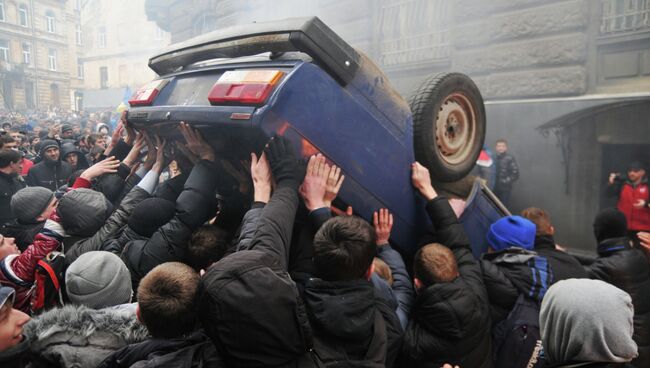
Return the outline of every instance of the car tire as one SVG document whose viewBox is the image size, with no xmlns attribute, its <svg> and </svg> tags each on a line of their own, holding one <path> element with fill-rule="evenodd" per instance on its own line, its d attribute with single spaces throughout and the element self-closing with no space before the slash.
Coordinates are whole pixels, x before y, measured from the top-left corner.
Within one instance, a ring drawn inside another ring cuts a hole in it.
<svg viewBox="0 0 650 368">
<path fill-rule="evenodd" d="M 458 73 L 441 73 L 427 78 L 410 98 L 409 103 L 413 116 L 414 152 L 416 160 L 429 169 L 433 180 L 440 182 L 454 182 L 464 177 L 473 169 L 484 143 L 486 127 L 485 110 L 483 100 L 479 90 L 472 80 L 466 75 Z"/>
</svg>

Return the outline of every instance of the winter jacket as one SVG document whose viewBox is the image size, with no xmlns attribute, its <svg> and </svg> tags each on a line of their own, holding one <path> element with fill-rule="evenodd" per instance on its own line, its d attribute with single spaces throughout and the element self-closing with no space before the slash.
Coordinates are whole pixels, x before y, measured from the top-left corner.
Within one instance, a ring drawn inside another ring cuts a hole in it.
<svg viewBox="0 0 650 368">
<path fill-rule="evenodd" d="M 513 307 L 519 295 L 522 294 L 539 303 L 552 283 L 554 282 L 552 269 L 547 258 L 539 255 L 533 251 L 529 251 L 519 248 L 512 247 L 498 252 L 484 254 L 480 263 L 483 274 L 483 278 L 490 302 L 490 312 L 493 325 L 505 319 Z"/>
<path fill-rule="evenodd" d="M 25 182 L 17 175 L 10 175 L 0 172 L 0 225 L 12 222 L 15 218 L 11 209 L 11 199 L 13 195 L 21 189 L 25 188 L 26 186 Z"/>
<path fill-rule="evenodd" d="M 627 220 L 628 229 L 638 231 L 650 231 L 650 188 L 648 184 L 647 178 L 644 177 L 640 183 L 636 185 L 629 181 L 618 181 L 608 187 L 609 194 L 618 195 L 617 207 L 619 211 L 623 212 Z M 633 206 L 638 200 L 642 200 L 646 203 L 643 207 L 638 209 Z"/>
<path fill-rule="evenodd" d="M 71 166 L 66 162 L 58 161 L 52 162 L 46 159 L 45 159 L 30 169 L 26 179 L 26 181 L 29 186 L 41 186 L 49 189 L 55 191 L 60 187 L 66 184 L 73 171 Z"/>
<path fill-rule="evenodd" d="M 536 236 L 535 241 L 534 250 L 541 256 L 545 257 L 548 261 L 553 272 L 553 283 L 563 280 L 573 278 L 589 278 L 580 262 L 575 257 L 565 252 L 556 249 L 555 241 L 552 236 Z"/>
<path fill-rule="evenodd" d="M 23 253 L 8 255 L 0 261 L 0 285 L 12 287 L 16 292 L 14 307 L 26 313 L 30 313 L 30 303 L 35 271 L 38 261 L 42 259 L 49 253 L 58 249 L 62 239 L 46 229 L 42 229 L 36 236 L 33 243 Z"/>
<path fill-rule="evenodd" d="M 198 330 L 188 336 L 171 339 L 152 339 L 127 346 L 115 352 L 106 358 L 97 368 L 145 368 L 164 367 L 187 368 L 215 368 L 226 367 L 213 343 L 202 330 Z"/>
<path fill-rule="evenodd" d="M 446 362 L 465 367 L 492 367 L 492 360 L 490 314 L 487 294 L 479 265 L 472 255 L 469 240 L 446 198 L 439 197 L 427 203 L 426 208 L 433 225 L 433 233 L 430 241 L 445 245 L 451 249 L 456 259 L 459 276 L 451 282 L 431 284 L 419 293 L 412 311 L 411 319 L 405 333 L 402 351 L 405 358 L 403 366 L 418 367 L 440 367 Z"/>
<path fill-rule="evenodd" d="M 82 170 L 86 169 L 90 167 L 86 157 L 79 148 L 72 143 L 64 143 L 61 147 L 61 152 L 60 154 L 61 160 L 65 161 L 67 155 L 73 153 L 77 154 L 78 159 L 76 167 L 72 168 L 73 172 L 78 170 Z"/>
<path fill-rule="evenodd" d="M 31 342 L 30 348 L 32 364 L 36 367 L 95 367 L 110 354 L 130 344 L 141 342 L 149 338 L 149 334 L 145 326 L 141 324 L 133 313 L 111 308 L 96 310 L 80 305 L 67 305 L 60 308 L 51 309 L 31 320 L 25 327 L 25 332 Z"/>
<path fill-rule="evenodd" d="M 391 293 L 397 304 L 396 313 L 404 330 L 407 327 L 412 307 L 416 297 L 414 288 L 404 262 L 401 255 L 388 244 L 378 246 L 378 257 L 389 266 L 393 279 L 393 283 L 391 287 Z"/>
<path fill-rule="evenodd" d="M 126 224 L 131 213 L 136 206 L 143 200 L 149 197 L 149 193 L 145 190 L 136 186 L 124 199 L 116 211 L 114 211 L 104 224 L 94 235 L 77 241 L 71 246 L 66 245 L 66 264 L 68 265 L 75 261 L 78 257 L 87 252 L 101 250 L 105 242 L 112 238 L 116 237 Z M 98 210 L 98 213 L 79 213 L 79 222 L 86 219 L 80 218 L 82 216 L 93 216 L 100 219 L 105 218 L 104 210 L 102 205 L 98 203 L 98 206 L 93 206 L 88 208 Z M 76 223 L 75 219 L 65 219 L 66 223 Z"/>
<path fill-rule="evenodd" d="M 598 257 L 592 264 L 587 267 L 587 272 L 590 278 L 595 278 L 610 283 L 626 292 L 631 296 L 634 307 L 634 333 L 633 338 L 638 346 L 639 357 L 631 363 L 638 367 L 650 367 L 650 267 L 642 250 L 631 248 L 628 238 L 615 238 L 605 240 L 598 245 Z"/>
<path fill-rule="evenodd" d="M 166 224 L 158 229 L 148 241 L 138 240 L 126 244 L 122 253 L 121 257 L 131 272 L 132 281 L 134 286 L 138 285 L 141 279 L 152 269 L 161 263 L 177 261 L 184 262 L 186 255 L 186 247 L 193 231 L 207 221 L 216 211 L 213 205 L 216 192 L 216 177 L 218 173 L 212 162 L 202 160 L 194 167 L 186 183 L 183 191 L 176 201 L 176 211 L 174 217 Z M 126 197 L 122 204 L 126 203 Z"/>
<path fill-rule="evenodd" d="M 509 152 L 505 152 L 496 155 L 496 176 L 495 191 L 500 192 L 507 192 L 511 190 L 513 184 L 519 177 L 519 169 L 515 159 Z"/>
<path fill-rule="evenodd" d="M 121 256 L 122 253 L 127 244 L 131 242 L 141 241 L 146 242 L 149 238 L 138 234 L 127 225 L 126 224 L 121 231 L 119 236 L 116 238 L 110 239 L 102 245 L 101 250 L 110 252 L 119 256 Z"/>
</svg>

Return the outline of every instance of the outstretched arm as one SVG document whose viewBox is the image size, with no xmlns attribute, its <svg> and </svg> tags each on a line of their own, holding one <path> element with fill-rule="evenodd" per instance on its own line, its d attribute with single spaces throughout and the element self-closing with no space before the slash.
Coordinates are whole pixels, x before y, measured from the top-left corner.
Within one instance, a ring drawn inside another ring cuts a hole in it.
<svg viewBox="0 0 650 368">
<path fill-rule="evenodd" d="M 285 270 L 288 268 L 289 253 L 294 219 L 298 204 L 297 189 L 300 183 L 298 164 L 290 141 L 285 138 L 276 136 L 267 145 L 264 152 L 268 158 L 270 168 L 276 183 L 276 189 L 261 214 L 258 227 L 252 239 L 250 248 L 264 251 L 271 255 L 276 257 Z"/>
</svg>

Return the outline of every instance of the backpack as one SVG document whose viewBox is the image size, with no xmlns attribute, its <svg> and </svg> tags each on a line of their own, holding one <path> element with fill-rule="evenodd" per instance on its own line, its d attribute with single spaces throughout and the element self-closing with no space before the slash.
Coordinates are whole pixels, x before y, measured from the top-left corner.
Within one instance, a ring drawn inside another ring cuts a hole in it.
<svg viewBox="0 0 650 368">
<path fill-rule="evenodd" d="M 504 368 L 537 368 L 545 366 L 539 321 L 540 306 L 539 303 L 527 297 L 523 294 L 520 294 L 513 308 L 506 319 L 500 322 L 494 327 L 493 334 L 493 358 L 495 363 L 495 367 Z"/>
<path fill-rule="evenodd" d="M 65 257 L 62 252 L 51 252 L 44 258 L 38 261 L 35 271 L 34 280 L 32 287 L 31 298 L 31 310 L 33 314 L 38 314 L 54 306 L 62 306 L 64 303 L 63 298 L 65 267 Z"/>
</svg>

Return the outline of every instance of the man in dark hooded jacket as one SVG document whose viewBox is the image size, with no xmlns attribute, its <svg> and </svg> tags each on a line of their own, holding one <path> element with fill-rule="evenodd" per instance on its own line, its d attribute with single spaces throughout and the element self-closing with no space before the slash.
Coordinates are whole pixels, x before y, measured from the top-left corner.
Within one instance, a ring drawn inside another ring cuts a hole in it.
<svg viewBox="0 0 650 368">
<path fill-rule="evenodd" d="M 66 184 L 69 177 L 73 171 L 71 166 L 66 162 L 60 161 L 60 150 L 56 141 L 52 140 L 44 140 L 41 145 L 40 154 L 42 161 L 31 168 L 25 180 L 29 186 L 41 186 L 49 189 L 55 191 L 60 187 Z"/>
<path fill-rule="evenodd" d="M 486 290 L 484 286 L 480 267 L 472 255 L 469 240 L 446 198 L 438 196 L 432 186 L 428 170 L 415 162 L 412 175 L 413 184 L 427 201 L 426 210 L 432 222 L 433 231 L 426 237 L 426 243 L 416 254 L 413 267 L 416 287 L 418 294 L 412 313 L 412 318 L 406 329 L 402 349 L 405 367 L 439 367 L 446 363 L 452 363 L 464 367 L 492 367 L 489 302 Z"/>
<path fill-rule="evenodd" d="M 61 147 L 61 154 L 62 160 L 66 161 L 72 168 L 73 172 L 78 170 L 82 170 L 87 168 L 91 165 L 89 165 L 85 156 L 78 147 L 71 143 L 64 143 Z"/>
<path fill-rule="evenodd" d="M 634 328 L 633 339 L 637 343 L 639 356 L 631 363 L 637 367 L 650 367 L 650 268 L 643 251 L 638 248 L 633 248 L 630 240 L 627 236 L 627 223 L 625 214 L 612 208 L 601 211 L 594 220 L 594 233 L 598 243 L 597 249 L 598 257 L 594 262 L 587 267 L 587 272 L 590 278 L 598 279 L 609 283 L 625 291 L 631 296 L 634 309 Z"/>
</svg>

